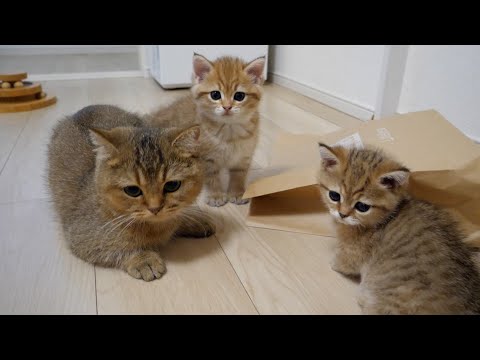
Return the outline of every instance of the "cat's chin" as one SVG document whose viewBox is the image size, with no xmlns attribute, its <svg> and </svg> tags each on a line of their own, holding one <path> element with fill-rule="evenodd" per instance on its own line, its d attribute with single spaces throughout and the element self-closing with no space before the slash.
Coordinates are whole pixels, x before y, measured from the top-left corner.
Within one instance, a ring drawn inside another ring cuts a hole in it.
<svg viewBox="0 0 480 360">
<path fill-rule="evenodd" d="M 360 226 L 361 224 L 358 220 L 354 219 L 348 219 L 350 218 L 345 219 L 335 218 L 335 221 L 341 224 L 349 226 Z"/>
<path fill-rule="evenodd" d="M 247 116 L 238 114 L 233 114 L 229 113 L 231 114 L 225 114 L 219 115 L 215 114 L 214 116 L 214 120 L 219 123 L 226 124 L 243 124 L 248 123 L 249 119 L 251 119 Z"/>
<path fill-rule="evenodd" d="M 167 221 L 173 217 L 175 216 L 174 212 L 169 212 L 171 213 L 166 213 L 155 215 L 149 215 L 149 214 L 142 216 L 137 216 L 136 219 L 137 222 L 150 223 L 152 224 L 159 223 Z"/>
</svg>

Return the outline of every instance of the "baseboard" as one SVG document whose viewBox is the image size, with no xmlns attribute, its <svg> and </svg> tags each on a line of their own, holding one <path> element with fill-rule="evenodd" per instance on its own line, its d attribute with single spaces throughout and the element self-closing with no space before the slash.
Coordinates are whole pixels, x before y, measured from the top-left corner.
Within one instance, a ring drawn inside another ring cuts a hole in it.
<svg viewBox="0 0 480 360">
<path fill-rule="evenodd" d="M 36 74 L 28 75 L 27 81 L 40 81 L 63 80 L 84 80 L 91 79 L 114 78 L 139 77 L 144 77 L 143 71 L 139 70 L 133 71 L 122 71 L 100 72 L 71 73 L 44 74 Z"/>
<path fill-rule="evenodd" d="M 283 86 L 322 103 L 364 121 L 371 120 L 374 114 L 373 110 L 370 110 L 346 100 L 339 98 L 324 91 L 319 90 L 274 73 L 269 73 L 270 77 L 270 81 L 279 85 Z"/>
<path fill-rule="evenodd" d="M 472 136 L 467 134 L 467 138 L 468 137 L 473 141 L 478 144 L 480 144 L 480 137 Z"/>
<path fill-rule="evenodd" d="M 134 53 L 138 51 L 138 45 L 0 45 L 0 55 L 40 55 L 63 54 L 86 54 L 119 53 Z"/>
</svg>

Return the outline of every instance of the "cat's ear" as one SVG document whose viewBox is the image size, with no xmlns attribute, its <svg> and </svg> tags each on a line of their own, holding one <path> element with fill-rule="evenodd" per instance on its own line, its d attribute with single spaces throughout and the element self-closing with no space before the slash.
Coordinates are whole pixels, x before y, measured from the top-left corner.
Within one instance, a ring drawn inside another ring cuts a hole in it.
<svg viewBox="0 0 480 360">
<path fill-rule="evenodd" d="M 96 148 L 95 151 L 97 154 L 97 159 L 105 159 L 110 158 L 118 153 L 118 147 L 127 140 L 128 136 L 131 132 L 129 128 L 123 127 L 118 127 L 110 130 L 95 128 L 90 128 L 90 137 L 92 141 Z"/>
<path fill-rule="evenodd" d="M 322 162 L 322 166 L 324 170 L 330 171 L 336 168 L 339 164 L 339 159 L 337 155 L 332 148 L 322 143 L 319 143 L 319 149 Z"/>
<path fill-rule="evenodd" d="M 245 73 L 252 78 L 253 83 L 261 85 L 264 81 L 263 74 L 266 60 L 265 56 L 262 56 L 250 62 L 244 69 Z"/>
<path fill-rule="evenodd" d="M 205 76 L 213 69 L 213 66 L 211 62 L 203 56 L 196 53 L 194 53 L 193 58 L 193 65 L 194 83 L 198 83 L 204 80 Z"/>
<path fill-rule="evenodd" d="M 380 176 L 379 180 L 379 184 L 383 187 L 387 189 L 391 189 L 399 187 L 406 186 L 408 183 L 410 172 L 407 168 L 402 168 L 397 170 L 386 173 Z"/>
<path fill-rule="evenodd" d="M 197 154 L 199 146 L 200 129 L 200 125 L 195 125 L 180 132 L 174 139 L 170 145 L 179 149 L 185 156 L 189 157 Z"/>
</svg>

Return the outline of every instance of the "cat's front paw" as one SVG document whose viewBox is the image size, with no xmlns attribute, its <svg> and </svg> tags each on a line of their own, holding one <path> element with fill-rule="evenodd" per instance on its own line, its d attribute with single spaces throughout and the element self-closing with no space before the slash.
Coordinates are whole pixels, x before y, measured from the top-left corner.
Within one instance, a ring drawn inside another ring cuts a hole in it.
<svg viewBox="0 0 480 360">
<path fill-rule="evenodd" d="M 182 226 L 182 229 L 179 230 L 178 235 L 183 237 L 204 238 L 209 237 L 214 234 L 215 234 L 216 230 L 216 225 L 212 221 L 208 220 L 199 220 Z"/>
<path fill-rule="evenodd" d="M 334 259 L 330 261 L 330 266 L 333 271 L 335 271 L 339 273 L 343 273 L 342 269 L 335 260 L 336 259 Z"/>
<path fill-rule="evenodd" d="M 359 271 L 356 271 L 353 266 L 338 256 L 335 256 L 330 262 L 331 269 L 345 276 L 353 278 L 357 278 L 360 274 Z"/>
<path fill-rule="evenodd" d="M 160 279 L 166 271 L 166 267 L 164 261 L 159 254 L 153 251 L 145 251 L 134 255 L 126 262 L 125 267 L 126 272 L 131 276 L 137 279 L 142 279 L 145 281 L 151 281 L 155 279 Z"/>
<path fill-rule="evenodd" d="M 349 269 L 340 261 L 338 257 L 334 257 L 330 262 L 330 265 L 331 269 L 337 272 L 342 274 L 347 275 L 349 274 Z"/>
<path fill-rule="evenodd" d="M 238 193 L 240 194 L 229 194 L 229 202 L 239 205 L 247 204 L 249 201 L 249 199 L 242 199 L 243 195 L 243 193 Z"/>
<path fill-rule="evenodd" d="M 227 202 L 227 196 L 224 194 L 213 194 L 207 196 L 206 202 L 209 206 L 216 207 L 220 207 L 226 204 Z"/>
</svg>

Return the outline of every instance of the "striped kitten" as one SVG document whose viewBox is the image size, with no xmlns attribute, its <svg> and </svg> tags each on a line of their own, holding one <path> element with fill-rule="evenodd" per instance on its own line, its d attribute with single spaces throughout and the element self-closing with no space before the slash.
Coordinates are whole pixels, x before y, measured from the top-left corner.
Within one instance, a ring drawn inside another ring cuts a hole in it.
<svg viewBox="0 0 480 360">
<path fill-rule="evenodd" d="M 150 115 L 150 124 L 154 126 L 179 126 L 183 127 L 195 124 L 201 125 L 201 135 L 200 139 L 203 149 L 203 157 L 206 162 L 206 177 L 207 203 L 211 206 L 221 206 L 229 202 L 242 204 L 249 201 L 242 199 L 245 188 L 245 181 L 257 143 L 259 120 L 258 107 L 262 94 L 263 74 L 265 63 L 264 56 L 247 63 L 238 58 L 230 57 L 222 57 L 212 62 L 200 55 L 194 53 L 193 62 L 194 83 L 191 89 L 191 93 L 169 106 Z M 229 184 L 226 194 L 222 189 L 220 174 L 221 169 L 229 169 Z"/>
<path fill-rule="evenodd" d="M 409 170 L 380 151 L 371 149 L 349 149 L 319 144 L 322 161 L 318 179 L 323 199 L 335 221 L 338 240 L 338 247 L 331 269 L 346 275 L 361 277 L 359 304 L 364 314 L 480 314 L 480 275 L 455 223 L 447 213 L 431 204 L 411 198 L 407 191 Z"/>
<path fill-rule="evenodd" d="M 158 251 L 174 236 L 207 237 L 215 232 L 215 227 L 211 220 L 194 205 L 203 183 L 203 166 L 197 154 L 199 127 L 195 126 L 187 129 L 161 129 L 144 127 L 142 119 L 135 114 L 123 110 L 115 106 L 103 105 L 92 105 L 84 108 L 76 113 L 61 120 L 54 128 L 48 148 L 48 182 L 54 206 L 63 227 L 65 237 L 73 254 L 87 262 L 97 265 L 122 269 L 135 278 L 149 281 L 160 278 L 166 271 L 166 264 Z"/>
</svg>

